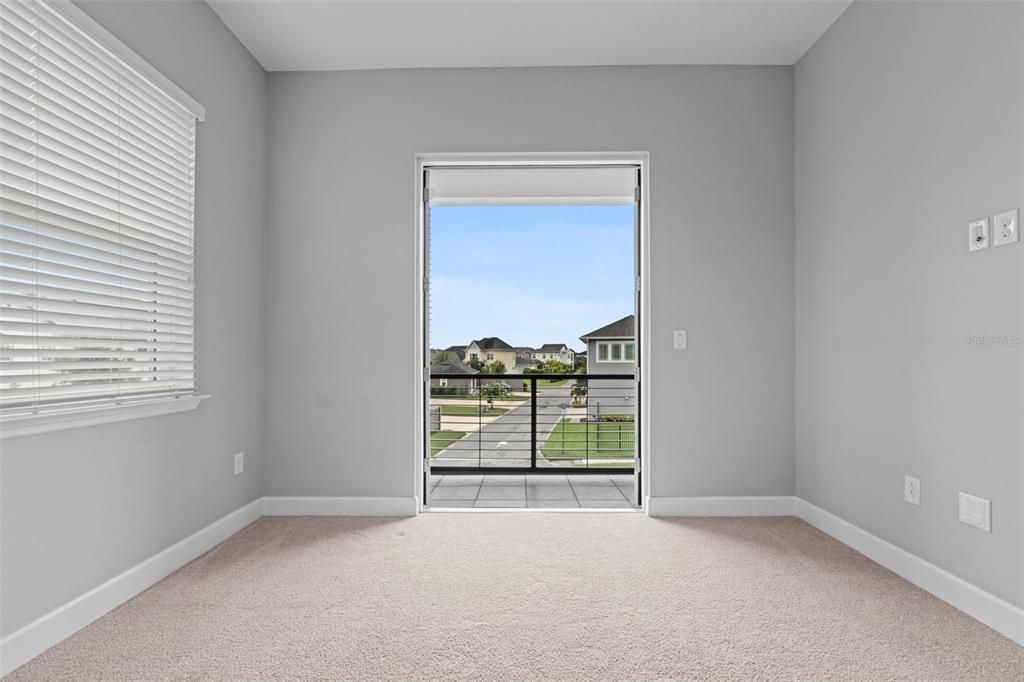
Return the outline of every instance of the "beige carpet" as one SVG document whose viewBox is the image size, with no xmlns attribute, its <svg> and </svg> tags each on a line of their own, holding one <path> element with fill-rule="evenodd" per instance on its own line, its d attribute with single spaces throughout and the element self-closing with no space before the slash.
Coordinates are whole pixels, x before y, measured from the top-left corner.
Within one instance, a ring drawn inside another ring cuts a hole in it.
<svg viewBox="0 0 1024 682">
<path fill-rule="evenodd" d="M 651 519 L 638 514 L 434 514 L 399 520 L 355 518 L 265 518 L 15 672 L 10 680 L 364 680 L 387 679 L 548 680 L 1021 680 L 1024 676 L 1024 649 L 796 519 Z"/>
</svg>

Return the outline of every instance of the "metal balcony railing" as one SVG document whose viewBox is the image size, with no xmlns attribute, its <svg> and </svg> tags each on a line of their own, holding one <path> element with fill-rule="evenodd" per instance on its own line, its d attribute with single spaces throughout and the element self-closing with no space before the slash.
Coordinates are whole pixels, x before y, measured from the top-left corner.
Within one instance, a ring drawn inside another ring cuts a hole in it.
<svg viewBox="0 0 1024 682">
<path fill-rule="evenodd" d="M 495 473 L 508 472 L 561 473 L 572 472 L 619 473 L 632 472 L 638 455 L 637 441 L 638 395 L 634 374 L 446 374 L 431 374 L 428 404 L 428 443 L 431 472 L 440 473 Z"/>
</svg>

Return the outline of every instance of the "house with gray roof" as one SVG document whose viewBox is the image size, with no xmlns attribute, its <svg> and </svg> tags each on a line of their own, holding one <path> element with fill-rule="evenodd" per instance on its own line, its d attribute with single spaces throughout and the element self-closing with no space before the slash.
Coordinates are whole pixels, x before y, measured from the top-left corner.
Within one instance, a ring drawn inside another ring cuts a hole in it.
<svg viewBox="0 0 1024 682">
<path fill-rule="evenodd" d="M 456 393 L 472 393 L 476 388 L 479 381 L 473 377 L 480 372 L 462 362 L 446 360 L 431 366 L 431 388 L 451 388 Z M 435 377 L 441 374 L 455 374 L 464 375 L 464 377 Z"/>
<path fill-rule="evenodd" d="M 588 374 L 611 374 L 634 375 L 636 366 L 635 316 L 631 314 L 582 335 L 579 339 L 586 345 L 587 369 Z M 636 391 L 634 381 L 625 380 L 589 380 L 588 402 L 592 419 L 603 414 L 636 414 Z"/>
<path fill-rule="evenodd" d="M 505 341 L 497 337 L 485 337 L 481 339 L 472 341 L 466 348 L 462 361 L 468 363 L 474 359 L 483 363 L 501 361 L 509 372 L 516 364 L 516 349 Z"/>
<path fill-rule="evenodd" d="M 521 374 L 528 368 L 534 368 L 539 365 L 539 361 L 534 358 L 535 349 L 531 347 L 516 347 L 516 358 L 514 367 L 510 369 L 510 373 Z"/>
<path fill-rule="evenodd" d="M 559 361 L 572 367 L 575 361 L 575 352 L 564 343 L 546 343 L 533 351 L 533 358 L 541 362 L 549 360 Z"/>
<path fill-rule="evenodd" d="M 455 362 L 462 362 L 464 359 L 466 347 L 465 345 L 453 345 L 443 350 L 448 354 L 448 359 L 449 359 Z"/>
</svg>

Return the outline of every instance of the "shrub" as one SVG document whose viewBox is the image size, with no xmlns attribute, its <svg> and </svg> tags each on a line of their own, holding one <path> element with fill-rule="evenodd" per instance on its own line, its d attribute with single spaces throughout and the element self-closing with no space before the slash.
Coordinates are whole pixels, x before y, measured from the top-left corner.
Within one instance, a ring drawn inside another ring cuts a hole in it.
<svg viewBox="0 0 1024 682">
<path fill-rule="evenodd" d="M 509 384 L 502 382 L 494 382 L 483 385 L 480 390 L 480 395 L 489 400 L 493 400 L 502 397 L 511 393 L 511 388 Z"/>
</svg>

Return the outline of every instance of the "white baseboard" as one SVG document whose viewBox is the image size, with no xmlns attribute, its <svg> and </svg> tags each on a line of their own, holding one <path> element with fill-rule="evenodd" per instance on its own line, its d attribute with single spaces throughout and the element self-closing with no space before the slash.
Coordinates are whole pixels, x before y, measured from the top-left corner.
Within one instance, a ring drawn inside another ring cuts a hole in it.
<svg viewBox="0 0 1024 682">
<path fill-rule="evenodd" d="M 796 498 L 791 496 L 746 496 L 724 497 L 658 497 L 648 496 L 646 503 L 647 514 L 651 516 L 688 516 L 711 517 L 764 516 L 795 516 Z"/>
<path fill-rule="evenodd" d="M 802 499 L 797 498 L 796 515 L 806 522 L 854 549 L 903 578 L 955 607 L 1024 647 L 1024 609 L 1015 606 L 942 569 Z"/>
<path fill-rule="evenodd" d="M 23 627 L 0 640 L 0 676 L 5 675 L 130 599 L 209 550 L 262 516 L 262 499 L 257 499 L 227 515 L 91 590 Z"/>
<path fill-rule="evenodd" d="M 300 497 L 263 497 L 263 515 L 270 516 L 394 516 L 404 517 L 417 515 L 419 505 L 416 497 Z"/>
</svg>

